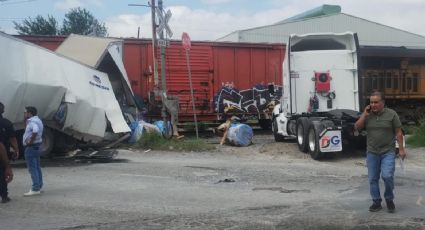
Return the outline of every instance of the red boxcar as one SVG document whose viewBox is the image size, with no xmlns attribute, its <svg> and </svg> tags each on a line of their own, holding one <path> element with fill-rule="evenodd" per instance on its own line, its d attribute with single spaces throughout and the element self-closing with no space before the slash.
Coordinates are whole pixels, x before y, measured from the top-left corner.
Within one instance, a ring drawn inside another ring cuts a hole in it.
<svg viewBox="0 0 425 230">
<path fill-rule="evenodd" d="M 229 113 L 248 114 L 259 116 L 258 118 L 264 118 L 263 114 L 279 98 L 281 93 L 282 64 L 285 52 L 285 44 L 261 44 L 239 43 L 207 42 L 192 41 L 192 46 L 189 53 L 196 109 L 200 121 L 217 120 L 217 116 L 225 112 Z M 158 89 L 155 83 L 153 71 L 152 42 L 147 39 L 124 39 L 124 63 L 134 93 L 151 105 L 147 115 L 156 115 L 159 111 L 156 101 Z M 186 59 L 186 52 L 182 46 L 181 41 L 171 41 L 166 50 L 166 69 L 168 94 L 178 96 L 180 101 L 180 121 L 191 121 L 193 116 Z M 23 36 L 18 37 L 54 51 L 66 37 L 60 36 Z M 156 53 L 159 67 L 159 52 Z M 159 86 L 161 81 L 158 78 Z"/>
</svg>

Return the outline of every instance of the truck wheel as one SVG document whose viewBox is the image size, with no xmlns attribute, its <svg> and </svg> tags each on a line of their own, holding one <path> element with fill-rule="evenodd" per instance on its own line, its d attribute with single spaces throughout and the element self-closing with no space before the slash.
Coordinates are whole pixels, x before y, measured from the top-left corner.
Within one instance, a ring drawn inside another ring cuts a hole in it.
<svg viewBox="0 0 425 230">
<path fill-rule="evenodd" d="M 52 155 L 52 151 L 54 144 L 54 137 L 53 132 L 50 128 L 44 127 L 42 138 L 42 144 L 40 147 L 40 155 L 43 157 L 51 157 Z"/>
<path fill-rule="evenodd" d="M 323 157 L 324 154 L 320 151 L 319 140 L 320 127 L 319 126 L 321 125 L 314 123 L 312 123 L 309 129 L 308 134 L 308 147 L 309 153 L 314 160 L 318 160 Z"/>
<path fill-rule="evenodd" d="M 278 133 L 278 126 L 277 119 L 275 118 L 273 118 L 272 127 L 272 129 L 275 141 L 278 142 L 283 142 L 284 140 L 284 136 Z"/>
<path fill-rule="evenodd" d="M 54 153 L 56 154 L 60 153 L 64 153 L 68 152 L 77 148 L 77 140 L 72 137 L 60 132 L 55 132 L 55 136 L 54 145 L 52 151 L 56 152 Z"/>
<path fill-rule="evenodd" d="M 297 133 L 297 143 L 300 151 L 307 153 L 308 151 L 308 134 L 309 122 L 308 118 L 304 117 L 300 117 L 297 121 L 296 127 Z"/>
</svg>

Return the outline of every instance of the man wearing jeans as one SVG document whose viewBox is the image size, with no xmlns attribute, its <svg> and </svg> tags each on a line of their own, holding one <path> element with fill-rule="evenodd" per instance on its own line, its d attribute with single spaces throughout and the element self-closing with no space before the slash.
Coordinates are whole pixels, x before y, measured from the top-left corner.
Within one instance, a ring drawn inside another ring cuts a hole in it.
<svg viewBox="0 0 425 230">
<path fill-rule="evenodd" d="M 399 154 L 402 159 L 406 158 L 406 154 L 403 143 L 403 137 L 401 127 L 401 123 L 397 114 L 394 110 L 384 107 L 384 95 L 380 92 L 373 92 L 370 97 L 370 105 L 366 106 L 365 110 L 355 124 L 355 128 L 358 130 L 365 128 L 367 132 L 367 158 L 368 176 L 370 187 L 370 192 L 373 202 L 368 211 L 375 212 L 382 209 L 381 203 L 382 199 L 380 194 L 379 183 L 379 179 L 381 175 L 385 185 L 384 197 L 389 212 L 395 212 L 394 197 L 394 182 L 395 160 L 395 139 L 397 140 L 399 147 Z"/>
<path fill-rule="evenodd" d="M 25 111 L 24 115 L 26 122 L 26 126 L 25 131 L 23 137 L 23 144 L 25 147 L 25 157 L 28 169 L 31 176 L 32 182 L 32 186 L 29 192 L 25 193 L 24 196 L 29 196 L 40 195 L 43 184 L 42 172 L 40 165 L 40 146 L 42 142 L 43 125 L 42 122 L 37 115 L 37 108 L 29 106 L 24 109 Z"/>
</svg>

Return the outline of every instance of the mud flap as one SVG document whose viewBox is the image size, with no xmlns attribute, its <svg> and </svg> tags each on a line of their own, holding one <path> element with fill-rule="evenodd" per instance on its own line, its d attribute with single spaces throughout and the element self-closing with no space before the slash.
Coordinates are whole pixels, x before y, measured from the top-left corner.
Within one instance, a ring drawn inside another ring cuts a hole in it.
<svg viewBox="0 0 425 230">
<path fill-rule="evenodd" d="M 322 152 L 337 152 L 342 151 L 342 139 L 341 130 L 324 130 L 320 135 L 319 144 L 321 153 Z"/>
</svg>

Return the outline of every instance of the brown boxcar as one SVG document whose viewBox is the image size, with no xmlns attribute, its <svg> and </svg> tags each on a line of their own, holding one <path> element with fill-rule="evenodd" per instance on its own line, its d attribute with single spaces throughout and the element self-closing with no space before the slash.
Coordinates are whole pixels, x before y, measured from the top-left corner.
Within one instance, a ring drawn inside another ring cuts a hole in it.
<svg viewBox="0 0 425 230">
<path fill-rule="evenodd" d="M 278 99 L 281 94 L 282 65 L 285 52 L 285 44 L 260 44 L 238 43 L 208 42 L 192 41 L 192 46 L 189 53 L 196 110 L 200 121 L 218 120 L 223 113 L 246 115 L 253 115 L 259 118 L 267 118 L 271 107 Z M 135 94 L 144 101 L 148 110 L 146 115 L 151 117 L 159 114 L 158 88 L 161 80 L 154 77 L 152 42 L 147 39 L 124 39 L 124 62 L 131 86 Z M 166 64 L 167 88 L 168 94 L 178 96 L 180 101 L 180 121 L 191 121 L 193 117 L 192 101 L 190 95 L 190 91 L 186 58 L 186 53 L 180 41 L 171 41 L 166 50 Z M 56 49 L 65 38 L 61 36 L 17 36 L 20 38 L 52 50 Z M 159 65 L 159 51 L 156 55 Z"/>
</svg>

